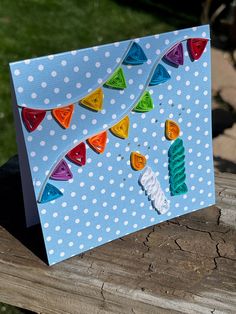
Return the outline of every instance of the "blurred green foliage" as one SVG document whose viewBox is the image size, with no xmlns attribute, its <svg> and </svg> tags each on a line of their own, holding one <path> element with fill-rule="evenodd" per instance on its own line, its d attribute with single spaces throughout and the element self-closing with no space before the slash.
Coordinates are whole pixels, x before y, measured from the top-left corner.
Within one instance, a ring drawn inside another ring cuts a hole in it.
<svg viewBox="0 0 236 314">
<path fill-rule="evenodd" d="M 8 63 L 14 61 L 86 47 L 111 42 L 168 31 L 178 28 L 191 25 L 185 25 L 183 16 L 179 17 L 174 14 L 170 14 L 170 6 L 166 12 L 161 8 L 151 6 L 145 1 L 131 1 L 91 0 L 87 1 L 79 0 L 10 0 L 0 0 L 0 165 L 4 162 L 12 155 L 16 153 L 15 132 L 11 104 L 9 73 Z M 189 23 L 189 17 L 186 21 Z"/>
</svg>

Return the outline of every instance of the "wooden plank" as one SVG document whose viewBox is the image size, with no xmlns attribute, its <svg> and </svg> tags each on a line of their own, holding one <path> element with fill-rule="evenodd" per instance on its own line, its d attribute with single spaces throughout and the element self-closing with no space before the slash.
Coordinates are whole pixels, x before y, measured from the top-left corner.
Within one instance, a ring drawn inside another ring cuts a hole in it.
<svg viewBox="0 0 236 314">
<path fill-rule="evenodd" d="M 236 197 L 236 175 L 224 174 L 216 174 L 217 205 L 192 213 L 135 233 L 92 250 L 86 253 L 50 267 L 35 255 L 26 246 L 39 246 L 38 255 L 41 251 L 40 230 L 36 228 L 15 230 L 16 226 L 9 225 L 7 216 L 1 217 L 3 224 L 10 232 L 4 228 L 0 227 L 0 301 L 42 313 L 171 313 L 234 313 L 236 306 L 236 254 L 235 250 L 236 236 L 236 231 L 232 224 L 232 213 L 235 213 Z M 19 242 L 18 237 L 25 245 Z"/>
<path fill-rule="evenodd" d="M 221 214 L 220 218 L 221 222 L 230 225 L 236 229 L 236 178 L 235 174 L 223 173 L 216 173 L 216 182 L 215 182 L 217 201 L 217 207 L 221 210 Z"/>
</svg>

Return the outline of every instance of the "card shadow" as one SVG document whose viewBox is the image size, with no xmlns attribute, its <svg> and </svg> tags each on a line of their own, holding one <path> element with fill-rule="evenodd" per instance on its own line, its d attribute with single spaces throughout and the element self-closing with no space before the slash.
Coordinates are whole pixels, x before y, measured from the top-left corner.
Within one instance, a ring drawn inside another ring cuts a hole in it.
<svg viewBox="0 0 236 314">
<path fill-rule="evenodd" d="M 46 252 L 40 223 L 31 227 L 26 227 L 24 206 L 22 189 L 18 157 L 17 154 L 11 158 L 3 165 L 0 168 L 0 199 L 2 204 L 0 214 L 0 225 L 6 229 L 10 233 L 44 262 L 48 265 Z"/>
</svg>

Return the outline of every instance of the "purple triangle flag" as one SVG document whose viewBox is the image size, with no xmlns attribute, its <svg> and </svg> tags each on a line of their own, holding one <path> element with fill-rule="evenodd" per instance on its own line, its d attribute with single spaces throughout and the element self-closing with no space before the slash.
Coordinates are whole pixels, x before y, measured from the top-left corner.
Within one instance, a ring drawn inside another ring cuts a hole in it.
<svg viewBox="0 0 236 314">
<path fill-rule="evenodd" d="M 54 180 L 66 181 L 72 178 L 73 176 L 68 166 L 68 165 L 65 160 L 62 159 L 58 164 L 54 170 L 50 178 Z"/>
<path fill-rule="evenodd" d="M 179 43 L 174 46 L 165 54 L 164 59 L 177 66 L 182 65 L 183 65 L 184 61 L 183 51 L 183 47 L 182 43 Z"/>
</svg>

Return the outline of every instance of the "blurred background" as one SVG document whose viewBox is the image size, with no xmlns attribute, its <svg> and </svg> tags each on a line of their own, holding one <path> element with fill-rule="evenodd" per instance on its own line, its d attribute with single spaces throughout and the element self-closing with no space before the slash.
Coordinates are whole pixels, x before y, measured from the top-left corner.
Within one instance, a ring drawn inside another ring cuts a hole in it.
<svg viewBox="0 0 236 314">
<path fill-rule="evenodd" d="M 213 0 L 186 1 L 156 0 L 60 0 L 0 0 L 0 166 L 17 153 L 11 101 L 8 62 L 16 61 L 76 49 L 148 35 L 160 33 L 207 23 L 211 24 L 212 38 L 212 104 L 214 155 L 216 171 L 236 173 L 236 0 L 227 0 L 223 1 Z M 0 313 L 23 313 L 23 311 L 0 303 Z"/>
</svg>

